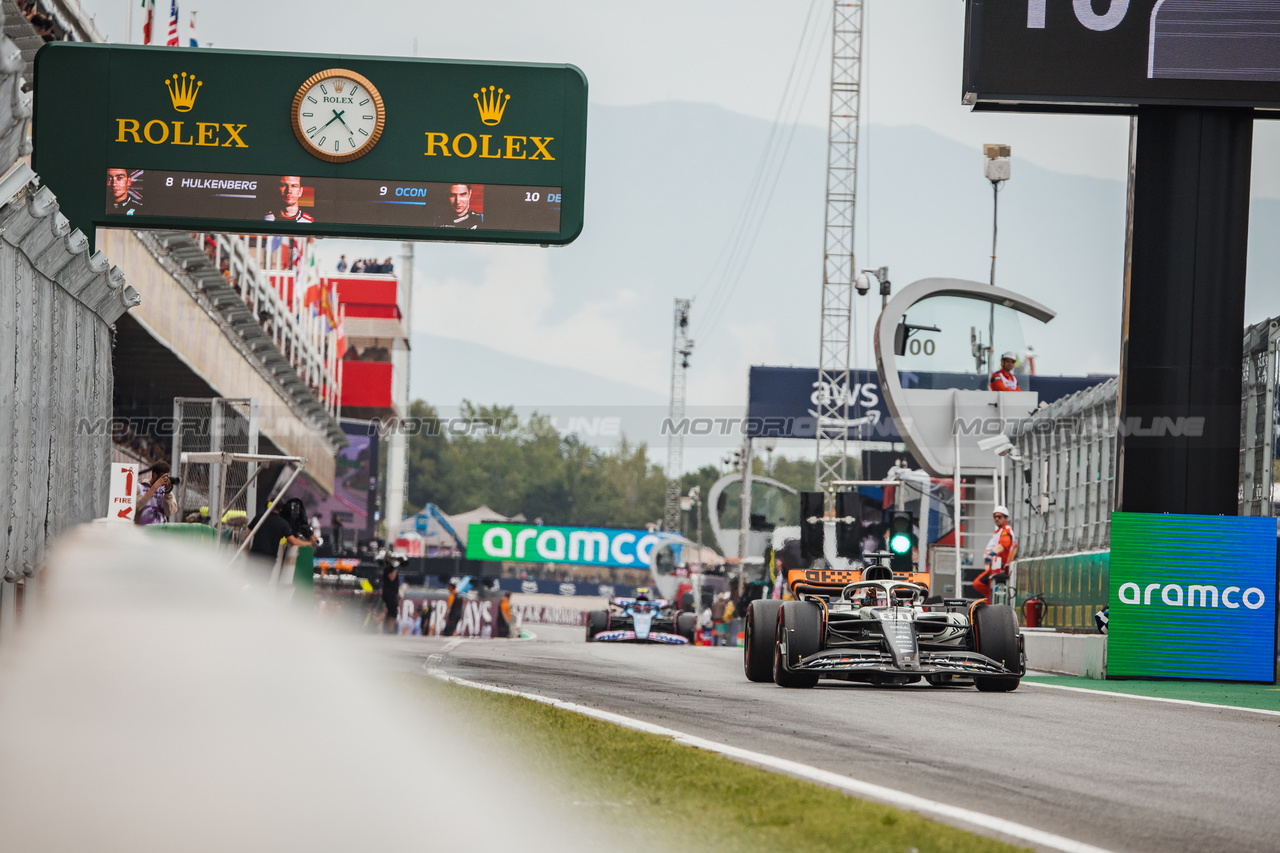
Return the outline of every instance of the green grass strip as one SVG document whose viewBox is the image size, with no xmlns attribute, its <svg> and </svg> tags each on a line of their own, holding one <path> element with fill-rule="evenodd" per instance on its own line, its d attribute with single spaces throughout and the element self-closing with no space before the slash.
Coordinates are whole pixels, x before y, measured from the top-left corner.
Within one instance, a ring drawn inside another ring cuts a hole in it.
<svg viewBox="0 0 1280 853">
<path fill-rule="evenodd" d="M 640 831 L 653 849 L 663 849 L 775 853 L 780 850 L 916 853 L 1002 853 L 1021 849 L 881 804 L 858 799 L 815 784 L 739 763 L 722 756 L 519 697 L 476 690 L 417 676 L 409 676 L 420 698 L 442 698 L 498 748 L 536 770 L 547 792 L 610 831 Z"/>
<path fill-rule="evenodd" d="M 1183 700 L 1238 707 L 1280 711 L 1280 686 L 1218 682 L 1157 680 L 1102 680 L 1073 676 L 1027 676 L 1024 681 L 1066 686 L 1106 692 Z"/>
</svg>

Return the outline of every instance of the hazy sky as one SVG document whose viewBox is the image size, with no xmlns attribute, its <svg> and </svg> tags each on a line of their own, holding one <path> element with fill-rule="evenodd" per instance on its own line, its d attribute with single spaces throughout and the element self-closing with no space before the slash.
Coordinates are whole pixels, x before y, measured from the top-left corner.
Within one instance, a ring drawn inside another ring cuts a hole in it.
<svg viewBox="0 0 1280 853">
<path fill-rule="evenodd" d="M 831 0 L 656 0 L 643 4 L 602 3 L 597 0 L 491 0 L 481 3 L 392 0 L 365 6 L 328 0 L 220 0 L 198 8 L 198 36 L 213 47 L 308 52 L 574 63 L 587 73 L 593 105 L 628 105 L 675 101 L 711 104 L 772 122 L 794 66 L 792 118 L 826 132 L 831 42 Z M 1012 144 L 1016 183 L 1020 163 L 1032 163 L 1058 172 L 1124 181 L 1129 124 L 1127 118 L 975 113 L 960 104 L 964 3 L 960 0 L 867 0 L 863 125 L 919 125 L 972 148 L 974 175 L 979 174 L 982 142 Z M 541 272 L 545 258 L 499 247 L 477 247 L 470 253 L 489 262 L 489 272 L 459 278 L 468 305 L 484 295 L 485 276 L 512 283 L 513 293 L 530 291 L 526 279 L 544 277 L 542 298 L 549 303 L 564 296 L 567 284 Z M 659 341 L 612 335 L 596 343 L 597 358 L 583 368 L 602 374 L 622 373 L 651 388 L 665 387 L 668 356 Z M 1276 122 L 1258 122 L 1255 141 L 1254 193 L 1280 199 L 1280 130 Z M 134 7 L 133 42 L 140 42 L 141 16 L 136 0 L 80 0 L 110 40 L 125 41 L 125 10 Z M 771 356 L 745 344 L 725 379 L 708 382 L 736 398 L 745 393 L 744 366 Z M 613 294 L 619 311 L 634 311 L 625 298 L 670 306 L 668 288 L 655 282 L 643 293 L 624 288 Z M 447 293 L 426 281 L 418 310 L 443 311 Z M 430 246 L 431 271 L 467 253 L 462 247 Z M 566 329 L 540 327 L 544 351 L 554 341 L 573 341 Z M 861 167 L 876 176 L 876 138 L 864 146 Z M 558 364 L 570 358 L 568 343 L 560 357 L 522 347 L 521 354 Z M 798 364 L 813 361 L 809 346 L 801 352 L 772 355 Z M 781 203 L 822 207 L 820 191 L 810 199 L 792 197 Z M 739 322 L 744 342 L 760 341 L 761 336 Z M 455 330 L 454 317 L 445 317 L 436 325 Z M 721 245 L 708 243 L 707 252 L 714 257 Z M 189 7 L 184 7 L 181 23 L 185 33 Z M 987 207 L 974 210 L 985 220 Z"/>
<path fill-rule="evenodd" d="M 811 7 L 809 50 L 800 57 L 807 94 L 800 121 L 821 126 L 827 124 L 831 4 L 828 0 L 742 0 L 730 3 L 689 0 L 626 4 L 562 0 L 449 3 L 393 0 L 365 7 L 322 0 L 221 0 L 180 6 L 184 31 L 188 9 L 197 9 L 198 33 L 215 47 L 336 53 L 414 55 L 427 57 L 572 62 L 587 72 L 592 100 L 612 105 L 674 100 L 715 103 L 735 111 L 772 120 Z M 918 123 L 973 145 L 995 141 L 1012 143 L 1016 155 L 1064 171 L 1108 177 L 1124 176 L 1125 119 L 975 115 L 959 103 L 963 18 L 962 0 L 867 0 L 867 56 L 870 118 L 881 124 Z M 124 41 L 126 6 L 139 0 L 81 0 L 111 41 Z M 133 41 L 141 41 L 141 12 L 135 8 Z"/>
<path fill-rule="evenodd" d="M 222 48 L 398 55 L 483 60 L 572 62 L 587 72 L 593 101 L 610 105 L 672 100 L 714 103 L 748 115 L 773 119 L 809 13 L 811 50 L 799 56 L 806 98 L 798 114 L 801 122 L 825 127 L 829 72 L 831 3 L 827 0 L 656 0 L 643 4 L 602 3 L 595 0 L 490 0 L 484 3 L 429 2 L 392 0 L 364 7 L 329 0 L 220 0 L 180 6 L 184 33 L 188 10 L 196 9 L 200 39 Z M 1012 144 L 1015 156 L 1059 171 L 1123 180 L 1128 123 L 1124 118 L 976 114 L 960 104 L 964 3 L 960 0 L 867 0 L 865 118 L 880 124 L 919 124 L 976 147 L 987 141 Z M 1254 193 L 1280 198 L 1280 140 L 1276 123 L 1259 122 Z M 109 40 L 124 41 L 126 9 L 133 8 L 133 42 L 141 41 L 139 0 L 80 0 Z"/>
</svg>

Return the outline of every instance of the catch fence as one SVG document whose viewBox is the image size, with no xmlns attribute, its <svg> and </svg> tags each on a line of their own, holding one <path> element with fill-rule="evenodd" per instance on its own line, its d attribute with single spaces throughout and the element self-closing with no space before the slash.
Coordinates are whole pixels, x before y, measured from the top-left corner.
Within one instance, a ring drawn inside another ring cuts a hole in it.
<svg viewBox="0 0 1280 853">
<path fill-rule="evenodd" d="M 219 519 L 250 518 L 256 513 L 257 501 L 256 462 L 234 460 L 228 464 L 218 461 L 184 462 L 182 454 L 201 453 L 217 453 L 258 454 L 258 400 L 252 399 L 174 397 L 174 431 L 172 455 L 180 481 L 175 494 L 178 505 L 178 520 L 216 525 Z"/>
</svg>

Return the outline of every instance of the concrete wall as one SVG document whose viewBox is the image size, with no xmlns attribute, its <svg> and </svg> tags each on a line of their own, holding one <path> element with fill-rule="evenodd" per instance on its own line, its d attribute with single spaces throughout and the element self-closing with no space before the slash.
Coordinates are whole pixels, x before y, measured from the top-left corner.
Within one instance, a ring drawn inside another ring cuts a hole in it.
<svg viewBox="0 0 1280 853">
<path fill-rule="evenodd" d="M 1105 678 L 1106 658 L 1106 636 L 1099 634 L 1077 634 L 1061 633 L 1051 629 L 1023 629 L 1028 669 L 1036 671 L 1081 676 L 1100 679 Z"/>
<path fill-rule="evenodd" d="M 99 245 L 127 274 L 131 283 L 146 295 L 146 302 L 131 315 L 222 396 L 259 398 L 259 430 L 286 453 L 307 458 L 307 474 L 326 491 L 333 492 L 336 462 L 333 453 L 309 425 L 305 423 L 234 345 L 217 321 L 156 258 L 151 251 L 131 230 L 103 229 L 99 235 Z"/>
</svg>

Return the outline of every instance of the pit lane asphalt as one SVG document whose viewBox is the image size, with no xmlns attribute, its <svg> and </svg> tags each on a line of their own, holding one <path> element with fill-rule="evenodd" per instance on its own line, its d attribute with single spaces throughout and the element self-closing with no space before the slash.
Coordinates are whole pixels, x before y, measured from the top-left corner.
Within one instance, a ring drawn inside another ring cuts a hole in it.
<svg viewBox="0 0 1280 853">
<path fill-rule="evenodd" d="M 744 680 L 740 649 L 583 643 L 581 630 L 538 627 L 535 641 L 457 640 L 434 664 L 449 675 L 607 710 L 708 739 L 786 759 L 1009 820 L 1112 851 L 1266 851 L 1280 851 L 1280 718 L 1242 711 L 1143 702 L 1115 694 L 1062 692 L 1026 684 L 1011 694 L 981 694 L 972 688 L 880 688 L 824 680 L 813 690 L 790 690 Z M 439 654 L 449 640 L 434 638 L 386 638 L 403 667 Z"/>
</svg>

